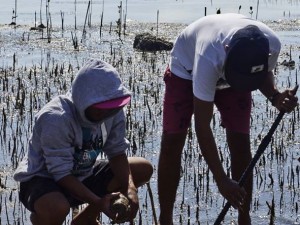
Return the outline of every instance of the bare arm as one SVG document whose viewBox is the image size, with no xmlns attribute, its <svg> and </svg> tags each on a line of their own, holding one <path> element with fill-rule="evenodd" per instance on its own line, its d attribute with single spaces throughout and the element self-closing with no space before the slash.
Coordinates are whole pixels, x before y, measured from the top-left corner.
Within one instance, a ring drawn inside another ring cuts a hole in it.
<svg viewBox="0 0 300 225">
<path fill-rule="evenodd" d="M 59 180 L 58 183 L 60 186 L 68 190 L 75 198 L 80 199 L 80 200 L 90 204 L 97 204 L 100 198 L 92 192 L 75 177 L 72 175 L 68 175 Z"/>
<path fill-rule="evenodd" d="M 228 179 L 225 173 L 222 165 L 218 155 L 217 148 L 213 134 L 210 125 L 213 114 L 213 102 L 206 102 L 201 100 L 194 97 L 194 107 L 195 123 L 195 127 L 196 133 L 201 150 L 204 157 L 217 182 L 217 183 L 221 183 L 223 179 Z"/>
<path fill-rule="evenodd" d="M 279 92 L 278 89 L 277 89 L 275 84 L 273 72 L 271 71 L 272 72 L 268 72 L 268 76 L 267 76 L 266 80 L 260 89 L 261 93 L 268 98 L 269 98 Z"/>
<path fill-rule="evenodd" d="M 114 176 L 120 186 L 120 192 L 127 196 L 129 200 L 131 209 L 130 218 L 130 219 L 134 219 L 136 216 L 139 206 L 138 196 L 137 193 L 137 189 L 133 181 L 133 178 L 130 169 L 129 163 L 126 155 L 124 153 L 123 155 L 119 155 L 110 159 L 110 166 L 114 174 Z"/>
<path fill-rule="evenodd" d="M 93 209 L 97 212 L 103 212 L 112 219 L 114 215 L 110 210 L 110 203 L 111 199 L 116 197 L 118 194 L 116 193 L 108 195 L 102 198 L 99 197 L 91 191 L 75 177 L 72 175 L 67 175 L 58 181 L 58 184 L 62 187 L 69 191 L 74 197 L 88 204 L 93 207 Z"/>
<path fill-rule="evenodd" d="M 246 193 L 244 189 L 239 186 L 237 182 L 232 180 L 228 178 L 224 170 L 218 154 L 216 143 L 212 132 L 210 124 L 213 114 L 213 102 L 206 102 L 194 97 L 194 107 L 195 127 L 196 133 L 201 151 L 207 163 L 209 168 L 212 172 L 217 183 L 219 189 L 221 193 L 234 207 L 239 208 L 243 198 L 245 197 Z"/>
<path fill-rule="evenodd" d="M 119 155 L 110 159 L 110 166 L 112 170 L 114 173 L 114 175 L 118 182 L 120 186 L 120 190 L 123 194 L 127 195 L 127 192 L 130 190 L 134 190 L 136 191 L 137 189 L 133 181 L 132 175 L 130 169 L 129 163 L 126 155 L 124 153 L 123 155 Z"/>
</svg>

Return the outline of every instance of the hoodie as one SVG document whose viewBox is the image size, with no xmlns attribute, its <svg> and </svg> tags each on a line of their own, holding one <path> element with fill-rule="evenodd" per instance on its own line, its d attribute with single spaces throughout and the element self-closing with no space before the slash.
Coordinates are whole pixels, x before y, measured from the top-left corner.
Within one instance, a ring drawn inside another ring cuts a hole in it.
<svg viewBox="0 0 300 225">
<path fill-rule="evenodd" d="M 104 153 L 108 159 L 121 154 L 125 154 L 129 147 L 128 141 L 125 137 L 125 115 L 123 109 L 102 121 L 96 122 L 92 122 L 87 119 L 85 115 L 85 110 L 91 105 L 113 99 L 130 95 L 130 92 L 123 86 L 118 73 L 111 65 L 103 61 L 91 59 L 80 69 L 72 83 L 72 88 L 67 94 L 58 96 L 54 98 L 41 109 L 35 116 L 35 122 L 29 142 L 28 153 L 19 164 L 14 174 L 14 180 L 21 182 L 27 181 L 36 176 L 51 178 L 57 181 L 66 176 L 72 174 L 77 177 L 81 181 L 92 174 L 92 169 L 97 159 Z"/>
</svg>

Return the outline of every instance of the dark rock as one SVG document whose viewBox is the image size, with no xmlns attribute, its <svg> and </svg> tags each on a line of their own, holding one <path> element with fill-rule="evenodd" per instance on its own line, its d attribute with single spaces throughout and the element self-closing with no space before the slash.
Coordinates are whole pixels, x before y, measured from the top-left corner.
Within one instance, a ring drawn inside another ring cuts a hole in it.
<svg viewBox="0 0 300 225">
<path fill-rule="evenodd" d="M 167 50 L 171 50 L 173 46 L 173 42 L 169 42 L 161 38 L 158 38 L 154 36 L 149 33 L 143 33 L 141 34 L 136 35 L 133 46 L 135 48 L 144 51 L 156 51 Z"/>
</svg>

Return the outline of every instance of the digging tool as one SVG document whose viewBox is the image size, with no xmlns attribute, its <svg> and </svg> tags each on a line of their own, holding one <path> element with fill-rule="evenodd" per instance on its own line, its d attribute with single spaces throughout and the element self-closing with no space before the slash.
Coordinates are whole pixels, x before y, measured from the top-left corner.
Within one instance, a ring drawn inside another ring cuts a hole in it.
<svg viewBox="0 0 300 225">
<path fill-rule="evenodd" d="M 238 183 L 242 187 L 244 184 L 249 174 L 251 173 L 260 157 L 263 153 L 267 147 L 271 140 L 274 132 L 278 126 L 283 117 L 285 113 L 284 111 L 280 111 L 266 136 L 263 139 L 259 146 L 257 151 L 248 166 L 245 170 L 240 179 Z M 220 214 L 218 216 L 214 224 L 215 225 L 220 225 L 224 218 L 231 205 L 228 201 L 227 202 L 224 207 Z M 298 85 L 297 84 L 293 91 L 295 95 L 298 89 Z"/>
</svg>

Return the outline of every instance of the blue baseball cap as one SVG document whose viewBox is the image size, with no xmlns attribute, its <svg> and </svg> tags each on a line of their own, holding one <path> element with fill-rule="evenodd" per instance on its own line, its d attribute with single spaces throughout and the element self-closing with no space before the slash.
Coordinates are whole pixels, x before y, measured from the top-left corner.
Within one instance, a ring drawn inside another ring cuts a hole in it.
<svg viewBox="0 0 300 225">
<path fill-rule="evenodd" d="M 264 34 L 258 27 L 253 25 L 250 25 L 238 30 L 233 36 L 229 44 L 226 54 L 227 54 L 224 68 L 225 78 L 229 85 L 233 88 L 237 90 L 246 91 L 252 91 L 257 89 L 261 87 L 267 77 L 268 71 L 269 46 L 269 42 L 267 38 Z"/>
</svg>

